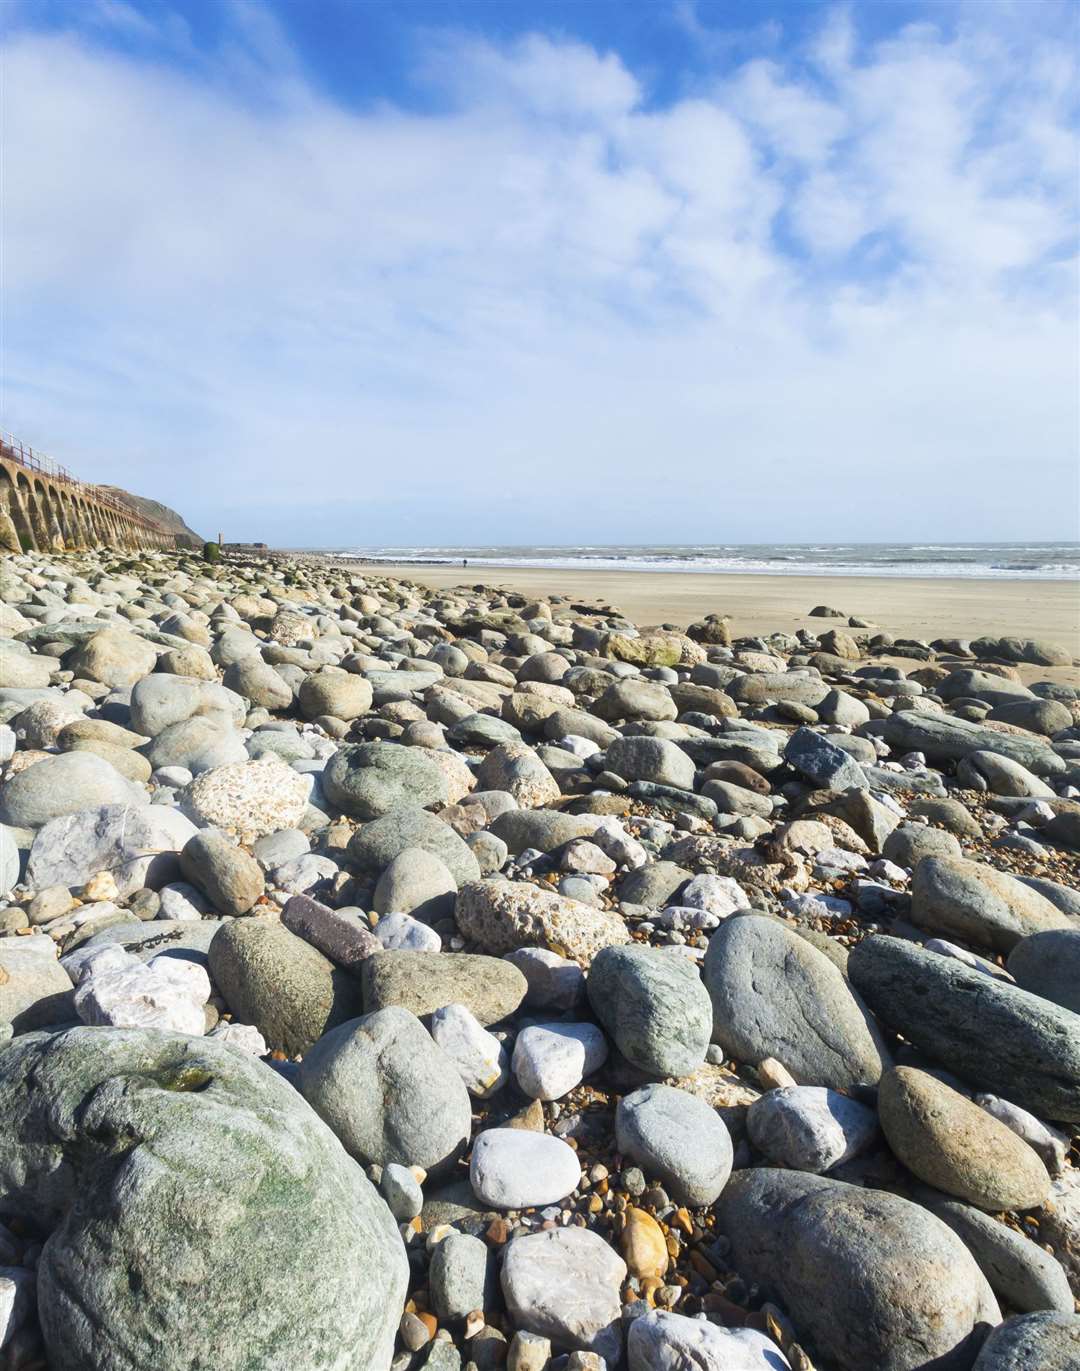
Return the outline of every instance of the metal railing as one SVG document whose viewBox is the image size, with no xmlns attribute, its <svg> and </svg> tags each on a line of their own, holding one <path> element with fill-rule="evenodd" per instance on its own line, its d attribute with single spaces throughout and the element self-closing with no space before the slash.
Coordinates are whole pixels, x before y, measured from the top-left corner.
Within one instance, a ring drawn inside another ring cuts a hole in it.
<svg viewBox="0 0 1080 1371">
<path fill-rule="evenodd" d="M 0 431 L 0 455 L 14 461 L 29 471 L 39 474 L 55 482 L 67 485 L 85 498 L 110 508 L 127 518 L 149 529 L 171 537 L 168 529 L 158 521 L 139 512 L 101 487 L 79 480 L 67 468 L 8 433 Z"/>
</svg>

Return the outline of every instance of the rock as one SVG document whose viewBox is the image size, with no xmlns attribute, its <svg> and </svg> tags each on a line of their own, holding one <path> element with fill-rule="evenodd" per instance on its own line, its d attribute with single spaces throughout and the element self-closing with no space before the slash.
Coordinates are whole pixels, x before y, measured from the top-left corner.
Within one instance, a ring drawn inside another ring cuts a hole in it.
<svg viewBox="0 0 1080 1371">
<path fill-rule="evenodd" d="M 169 726 L 154 739 L 146 750 L 146 755 L 154 770 L 181 766 L 195 775 L 232 764 L 247 762 L 248 756 L 242 736 L 233 728 L 220 722 L 219 718 L 197 716 Z"/>
<path fill-rule="evenodd" d="M 329 716 L 349 722 L 365 714 L 372 708 L 373 692 L 371 683 L 360 676 L 334 667 L 326 667 L 321 670 L 305 676 L 298 693 L 298 702 L 305 719 L 316 719 L 322 716 Z"/>
<path fill-rule="evenodd" d="M 196 834 L 188 841 L 180 855 L 180 864 L 183 875 L 205 894 L 219 913 L 234 916 L 249 913 L 264 892 L 265 885 L 261 867 L 247 852 L 231 843 L 223 834 L 214 830 L 207 830 Z"/>
<path fill-rule="evenodd" d="M 418 919 L 433 922 L 452 914 L 457 886 L 447 866 L 439 857 L 423 848 L 413 847 L 398 853 L 381 875 L 375 889 L 372 904 L 374 910 L 383 914 L 397 912 L 410 914 Z"/>
<path fill-rule="evenodd" d="M 508 1055 L 498 1038 L 486 1031 L 470 1010 L 461 1004 L 450 1003 L 435 1010 L 431 1017 L 431 1034 L 434 1041 L 453 1062 L 470 1094 L 478 1098 L 487 1098 L 497 1092 L 508 1081 L 510 1069 Z"/>
<path fill-rule="evenodd" d="M 1010 953 L 1006 964 L 1009 972 L 1020 987 L 1075 1012 L 1080 1015 L 1080 928 L 1074 926 L 1031 934 L 1017 942 Z"/>
<path fill-rule="evenodd" d="M 590 1006 L 623 1055 L 649 1077 L 677 1077 L 688 1073 L 704 1061 L 712 1030 L 712 1005 L 696 967 L 677 951 L 634 945 L 604 948 L 595 956 L 586 981 Z"/>
<path fill-rule="evenodd" d="M 10 1024 L 16 1034 L 74 1019 L 73 988 L 68 974 L 56 959 L 56 945 L 47 936 L 32 936 L 18 939 L 8 938 L 0 940 L 0 1028 Z"/>
<path fill-rule="evenodd" d="M 1001 796 L 1054 798 L 1054 790 L 1017 762 L 993 752 L 976 751 L 961 760 L 957 766 L 956 777 L 958 784 L 967 789 L 985 791 Z"/>
<path fill-rule="evenodd" d="M 932 763 L 959 761 L 977 751 L 994 752 L 1014 760 L 1039 777 L 1054 774 L 1064 770 L 1064 762 L 1043 739 L 998 731 L 951 716 L 906 710 L 891 714 L 884 724 L 884 737 L 893 749 L 901 753 L 922 752 Z"/>
<path fill-rule="evenodd" d="M 736 678 L 726 687 L 727 693 L 735 700 L 744 704 L 757 705 L 782 701 L 789 701 L 815 708 L 829 695 L 830 689 L 819 677 L 800 674 L 796 672 L 764 672 L 743 675 Z"/>
<path fill-rule="evenodd" d="M 608 1047 L 602 1031 L 592 1023 L 558 1023 L 531 1024 L 521 1030 L 515 1041 L 511 1068 L 518 1086 L 528 1098 L 551 1101 L 562 1098 L 603 1065 L 608 1055 Z"/>
<path fill-rule="evenodd" d="M 12 829 L 0 824 L 0 896 L 5 895 L 18 883 L 21 869 L 21 857 L 20 850 Z"/>
<path fill-rule="evenodd" d="M 0 789 L 0 822 L 19 828 L 40 828 L 56 818 L 70 816 L 73 812 L 109 805 L 138 805 L 148 803 L 149 796 L 141 787 L 126 779 L 106 760 L 89 752 L 67 752 L 45 757 L 34 765 L 8 778 Z"/>
<path fill-rule="evenodd" d="M 1046 824 L 1044 830 L 1045 836 L 1052 841 L 1076 850 L 1080 848 L 1080 811 L 1076 807 L 1066 810 L 1061 808 Z"/>
<path fill-rule="evenodd" d="M 706 1321 L 660 1310 L 651 1310 L 630 1324 L 627 1345 L 630 1371 L 714 1371 L 788 1371 L 790 1364 L 772 1340 L 752 1328 L 722 1328 Z"/>
<path fill-rule="evenodd" d="M 577 1188 L 581 1177 L 580 1165 L 574 1150 L 561 1140 L 546 1134 L 511 1128 L 490 1128 L 479 1133 L 474 1140 L 469 1175 L 471 1185 L 477 1197 L 486 1205 L 496 1209 L 518 1209 L 553 1204 L 566 1198 Z"/>
<path fill-rule="evenodd" d="M 238 1020 L 257 1026 L 271 1048 L 283 1050 L 290 1055 L 306 1053 L 330 1029 L 360 1013 L 360 989 L 356 980 L 337 968 L 318 951 L 280 924 L 250 918 L 225 924 L 211 943 L 209 958 L 210 975 Z"/>
<path fill-rule="evenodd" d="M 878 1125 L 874 1110 L 838 1092 L 821 1087 L 795 1085 L 769 1091 L 750 1106 L 747 1116 L 747 1128 L 751 1141 L 770 1163 L 817 1174 L 825 1172 L 867 1151 L 877 1139 Z"/>
<path fill-rule="evenodd" d="M 261 837 L 298 826 L 306 812 L 310 791 L 310 781 L 275 758 L 270 757 L 254 761 L 235 763 L 203 772 L 181 792 L 180 807 L 199 826 L 212 826 L 233 834 L 241 843 L 250 844 Z"/>
<path fill-rule="evenodd" d="M 1074 1303 L 1068 1280 L 1059 1262 L 1035 1242 L 1007 1225 L 970 1206 L 929 1191 L 919 1200 L 958 1235 L 975 1258 L 993 1290 L 1003 1304 L 1020 1311 L 1055 1310 L 1072 1314 Z"/>
<path fill-rule="evenodd" d="M 410 1169 L 395 1163 L 390 1163 L 381 1169 L 380 1188 L 394 1217 L 400 1222 L 407 1223 L 421 1213 L 423 1206 L 423 1193 L 417 1175 L 424 1176 L 419 1169 Z"/>
<path fill-rule="evenodd" d="M 432 927 L 407 914 L 391 913 L 381 916 L 372 930 L 377 941 L 383 949 L 429 952 L 440 952 L 442 947 L 442 940 Z"/>
<path fill-rule="evenodd" d="M 505 960 L 513 965 L 525 976 L 528 986 L 526 1001 L 529 1007 L 573 1012 L 584 1001 L 586 993 L 584 973 L 578 964 L 545 949 L 528 947 L 506 954 Z"/>
<path fill-rule="evenodd" d="M 247 699 L 254 706 L 274 710 L 284 710 L 290 708 L 293 702 L 293 690 L 274 667 L 265 662 L 257 654 L 244 657 L 228 666 L 224 672 L 222 684 L 231 691 Z M 257 640 L 253 640 L 257 652 Z"/>
<path fill-rule="evenodd" d="M 482 791 L 495 790 L 510 793 L 521 807 L 529 809 L 542 807 L 558 800 L 561 792 L 557 781 L 532 748 L 521 742 L 507 742 L 490 750 L 476 771 L 477 785 Z"/>
<path fill-rule="evenodd" d="M 422 848 L 442 859 L 458 886 L 479 879 L 480 869 L 476 858 L 462 839 L 448 824 L 414 805 L 408 805 L 363 825 L 349 840 L 347 851 L 349 857 L 361 871 L 379 874 L 402 852 L 411 848 Z"/>
<path fill-rule="evenodd" d="M 960 838 L 980 842 L 983 838 L 982 830 L 978 822 L 961 802 L 947 798 L 924 797 L 914 800 L 910 806 L 910 815 L 924 817 L 932 824 L 939 825 L 947 831 Z"/>
<path fill-rule="evenodd" d="M 499 814 L 492 823 L 491 832 L 503 841 L 511 854 L 516 855 L 527 849 L 534 849 L 544 853 L 552 852 L 574 839 L 591 837 L 597 826 L 597 818 L 593 815 L 575 815 L 552 810 L 539 809 L 527 810 L 516 809 Z"/>
<path fill-rule="evenodd" d="M 454 914 L 462 934 L 489 952 L 500 954 L 528 946 L 541 946 L 587 966 L 602 947 L 629 942 L 629 934 L 621 919 L 613 914 L 555 894 L 523 882 L 485 881 L 467 884 L 459 892 Z"/>
<path fill-rule="evenodd" d="M 927 1072 L 903 1066 L 885 1072 L 879 1086 L 878 1103 L 881 1125 L 892 1150 L 914 1175 L 937 1189 L 986 1210 L 1027 1209 L 1042 1205 L 1050 1189 L 1050 1176 L 1036 1153 L 1006 1126 L 957 1091 Z"/>
<path fill-rule="evenodd" d="M 434 1249 L 429 1270 L 429 1285 L 434 1313 L 442 1320 L 462 1320 L 472 1311 L 484 1308 L 488 1271 L 488 1248 L 478 1237 L 451 1231 Z"/>
<path fill-rule="evenodd" d="M 1073 724 L 1072 712 L 1063 704 L 1049 699 L 1019 699 L 996 705 L 989 718 L 1050 738 Z"/>
<path fill-rule="evenodd" d="M 861 766 L 843 750 L 818 733 L 805 726 L 796 730 L 789 740 L 784 750 L 784 759 L 806 779 L 819 788 L 840 792 L 852 789 L 867 789 L 868 783 Z"/>
<path fill-rule="evenodd" d="M 642 1166 L 648 1176 L 657 1176 L 673 1199 L 694 1208 L 713 1204 L 731 1175 L 733 1156 L 732 1139 L 718 1113 L 702 1100 L 676 1087 L 653 1083 L 623 1097 L 616 1108 L 615 1129 L 618 1150 Z"/>
<path fill-rule="evenodd" d="M 479 955 L 395 950 L 383 952 L 367 961 L 363 969 L 363 990 L 365 1010 L 371 1012 L 392 1005 L 402 1006 L 418 1016 L 425 1016 L 446 1005 L 462 1004 L 485 1026 L 501 1021 L 515 1012 L 525 999 L 527 983 L 521 972 L 507 961 Z"/>
<path fill-rule="evenodd" d="M 65 659 L 66 669 L 73 671 L 76 676 L 101 683 L 115 689 L 132 686 L 153 671 L 157 660 L 157 653 L 147 641 L 124 629 L 105 627 L 82 641 Z"/>
<path fill-rule="evenodd" d="M 308 1050 L 301 1063 L 298 1084 L 303 1095 L 336 1134 L 350 1154 L 363 1164 L 419 1166 L 430 1174 L 447 1170 L 464 1150 L 471 1132 L 471 1107 L 468 1094 L 454 1063 L 429 1035 L 415 1015 L 399 1007 L 391 1007 L 342 1024 L 330 1031 Z"/>
<path fill-rule="evenodd" d="M 209 977 L 201 966 L 175 958 L 161 957 L 146 963 L 117 947 L 98 948 L 83 964 L 73 1002 L 79 1017 L 87 1025 L 104 1025 L 127 1028 L 152 1028 L 201 1036 L 206 1028 L 205 1009 L 211 993 Z"/>
<path fill-rule="evenodd" d="M 607 768 L 627 781 L 643 781 L 672 787 L 680 790 L 693 791 L 695 778 L 694 761 L 674 743 L 665 739 L 645 736 L 620 737 L 609 745 L 606 752 Z"/>
<path fill-rule="evenodd" d="M 1073 1371 L 1080 1362 L 1080 1319 L 1071 1313 L 1039 1312 L 1010 1318 L 991 1332 L 974 1364 L 972 1371 Z"/>
<path fill-rule="evenodd" d="M 986 864 L 955 857 L 927 857 L 919 863 L 913 878 L 911 915 L 914 922 L 929 929 L 999 951 L 1008 951 L 1023 937 L 1046 930 L 1071 928 L 1071 919 L 1034 890 L 1008 874 Z"/>
<path fill-rule="evenodd" d="M 622 1349 L 620 1289 L 627 1272 L 625 1264 L 601 1237 L 585 1229 L 566 1227 L 514 1238 L 507 1248 L 501 1272 L 502 1289 L 511 1318 L 516 1326 L 548 1338 L 557 1348 L 595 1351 L 614 1367 L 619 1361 Z"/>
<path fill-rule="evenodd" d="M 629 903 L 642 905 L 650 909 L 659 909 L 672 902 L 676 893 L 691 877 L 691 871 L 672 862 L 657 861 L 628 872 L 619 882 L 618 891 L 620 899 Z"/>
<path fill-rule="evenodd" d="M 849 978 L 881 1021 L 970 1084 L 1001 1095 L 1042 1117 L 1080 1123 L 1080 1017 L 1026 991 L 992 979 L 981 972 L 898 939 L 875 935 L 861 941 L 849 956 Z"/>
<path fill-rule="evenodd" d="M 50 1365 L 58 1367 L 154 1367 L 156 1371 L 179 1371 L 197 1364 L 229 1371 L 276 1365 L 354 1371 L 388 1369 L 406 1288 L 407 1264 L 391 1215 L 364 1175 L 290 1085 L 252 1057 L 216 1041 L 147 1030 L 78 1028 L 62 1034 L 25 1036 L 0 1056 L 0 1113 L 8 1122 L 0 1163 L 5 1208 L 52 1232 L 40 1253 L 37 1276 L 42 1332 Z M 265 1299 L 267 1273 L 288 1252 L 289 1277 L 280 1299 Z M 214 1271 L 214 1299 L 204 1300 L 191 1274 Z M 123 1156 L 102 1145 L 102 1138 L 124 1138 Z M 60 1134 L 47 1121 L 63 1115 L 69 1122 Z"/>
<path fill-rule="evenodd" d="M 953 834 L 924 824 L 912 823 L 901 823 L 890 832 L 882 849 L 882 855 L 888 860 L 902 867 L 913 869 L 926 857 L 962 858 L 961 846 Z"/>
<path fill-rule="evenodd" d="M 332 756 L 321 776 L 327 798 L 344 813 L 365 820 L 375 819 L 403 806 L 425 807 L 448 802 L 447 781 L 437 765 L 422 753 L 421 749 L 404 747 L 390 743 L 375 742 L 345 745 Z"/>
<path fill-rule="evenodd" d="M 997 1304 L 973 1257 L 953 1231 L 924 1209 L 894 1195 L 856 1187 L 806 1173 L 762 1168 L 735 1173 L 716 1207 L 718 1229 L 730 1239 L 733 1264 L 745 1280 L 758 1282 L 788 1313 L 813 1360 L 844 1371 L 912 1371 L 933 1366 L 938 1371 L 962 1371 L 970 1365 L 988 1324 L 998 1320 Z"/>
<path fill-rule="evenodd" d="M 169 726 L 194 717 L 207 717 L 225 728 L 236 728 L 242 724 L 247 712 L 247 703 L 242 697 L 220 685 L 187 677 L 156 673 L 137 681 L 131 692 L 131 726 L 136 732 L 155 739 Z"/>
<path fill-rule="evenodd" d="M 613 682 L 594 704 L 594 711 L 598 717 L 613 723 L 621 721 L 657 721 L 674 720 L 679 712 L 670 693 L 663 685 L 640 678 L 626 678 Z"/>
<path fill-rule="evenodd" d="M 738 1061 L 753 1065 L 770 1056 L 780 1061 L 800 1084 L 823 1085 L 843 1091 L 857 1084 L 875 1084 L 888 1062 L 888 1054 L 877 1026 L 838 968 L 821 952 L 777 921 L 755 915 L 739 915 L 726 921 L 710 939 L 702 974 L 713 1005 L 713 1040 Z"/>
<path fill-rule="evenodd" d="M 620 1248 L 630 1275 L 639 1280 L 661 1280 L 668 1270 L 669 1256 L 664 1233 L 657 1222 L 647 1211 L 632 1206 L 626 1210 L 624 1227 L 620 1236 Z"/>
<path fill-rule="evenodd" d="M 281 921 L 285 928 L 316 948 L 335 964 L 358 975 L 364 962 L 375 953 L 382 951 L 382 944 L 375 936 L 361 913 L 342 909 L 333 909 L 303 894 L 291 897 L 282 910 Z"/>
</svg>

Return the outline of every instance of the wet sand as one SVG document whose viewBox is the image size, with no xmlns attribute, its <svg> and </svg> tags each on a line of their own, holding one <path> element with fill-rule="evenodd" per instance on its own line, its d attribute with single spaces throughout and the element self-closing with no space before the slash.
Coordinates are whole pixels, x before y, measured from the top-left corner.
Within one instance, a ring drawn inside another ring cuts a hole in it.
<svg viewBox="0 0 1080 1371">
<path fill-rule="evenodd" d="M 616 607 L 641 627 L 665 623 L 683 627 L 711 612 L 730 615 L 735 636 L 810 628 L 820 631 L 831 621 L 809 618 L 808 611 L 821 603 L 869 620 L 894 635 L 928 639 L 947 636 L 974 638 L 984 635 L 1050 639 L 1080 658 L 1080 586 L 1077 582 L 946 579 L 740 575 L 701 573 L 659 573 L 537 568 L 400 565 L 379 563 L 377 570 L 438 588 L 484 584 L 532 595 L 560 594 L 583 602 L 599 600 Z M 1025 669 L 1024 676 L 1080 682 L 1080 669 Z"/>
</svg>

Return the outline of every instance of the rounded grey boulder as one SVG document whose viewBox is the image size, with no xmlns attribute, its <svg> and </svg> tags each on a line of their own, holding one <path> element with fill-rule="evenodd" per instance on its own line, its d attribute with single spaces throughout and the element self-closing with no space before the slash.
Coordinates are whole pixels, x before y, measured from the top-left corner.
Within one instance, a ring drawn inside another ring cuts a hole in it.
<svg viewBox="0 0 1080 1371">
<path fill-rule="evenodd" d="M 800 1084 L 823 1085 L 842 1091 L 858 1084 L 875 1084 L 890 1060 L 879 1028 L 840 970 L 823 953 L 775 919 L 758 915 L 738 915 L 725 921 L 710 940 L 704 962 L 704 981 L 714 1008 L 713 1040 L 738 1061 L 754 1066 L 769 1056 L 779 1060 Z"/>
<path fill-rule="evenodd" d="M 660 1078 L 685 1076 L 704 1061 L 712 1030 L 712 1006 L 695 964 L 679 951 L 631 945 L 605 947 L 595 956 L 588 974 L 587 991 L 592 1010 L 614 1041 L 617 1048 L 632 1064 L 648 1075 Z"/>
<path fill-rule="evenodd" d="M 436 763 L 422 754 L 420 749 L 380 742 L 344 745 L 330 759 L 322 775 L 322 785 L 327 798 L 347 815 L 366 820 L 375 819 L 401 806 L 427 806 L 448 802 L 447 780 Z"/>
<path fill-rule="evenodd" d="M 188 1371 L 197 1364 L 223 1371 L 316 1366 L 322 1371 L 388 1371 L 407 1282 L 406 1256 L 388 1208 L 337 1140 L 289 1084 L 256 1059 L 212 1040 L 151 1030 L 98 1028 L 24 1036 L 0 1055 L 0 1111 L 6 1123 L 0 1151 L 0 1183 L 6 1207 L 49 1229 L 38 1266 L 38 1304 L 49 1363 L 59 1371 L 141 1371 Z M 207 1299 L 203 1276 L 213 1272 L 213 1297 Z"/>
<path fill-rule="evenodd" d="M 464 1149 L 470 1136 L 472 1116 L 468 1092 L 451 1058 L 437 1045 L 415 1015 L 396 1005 L 345 1023 L 325 1035 L 304 1057 L 299 1076 L 300 1091 L 338 1136 L 350 1154 L 365 1164 L 420 1166 L 430 1173 L 451 1166 Z"/>
<path fill-rule="evenodd" d="M 616 1108 L 615 1130 L 618 1150 L 638 1163 L 649 1176 L 657 1176 L 676 1201 L 695 1207 L 713 1204 L 729 1179 L 733 1162 L 733 1145 L 728 1130 L 718 1113 L 702 1100 L 684 1090 L 661 1084 L 651 1084 L 624 1097 Z"/>
<path fill-rule="evenodd" d="M 853 950 L 848 962 L 851 981 L 883 1022 L 966 1081 L 1004 1097 L 1043 1118 L 1080 1122 L 1080 1016 L 1019 988 L 991 978 L 958 962 L 892 937 L 874 935 L 862 940 Z"/>
<path fill-rule="evenodd" d="M 76 811 L 109 805 L 146 804 L 150 798 L 142 787 L 125 778 L 105 759 L 89 752 L 72 751 L 46 757 L 8 779 L 0 790 L 0 822 L 16 827 L 38 828 L 53 820 Z"/>
<path fill-rule="evenodd" d="M 465 842 L 449 824 L 411 802 L 365 824 L 354 833 L 348 844 L 348 856 L 362 872 L 380 874 L 402 852 L 410 848 L 421 848 L 442 859 L 459 886 L 480 878 L 479 863 Z"/>
<path fill-rule="evenodd" d="M 991 1333 L 974 1364 L 973 1371 L 1075 1371 L 1080 1364 L 1080 1318 L 1068 1313 L 1037 1312 L 1008 1319 Z"/>
<path fill-rule="evenodd" d="M 885 1192 L 864 1189 L 807 1173 L 763 1168 L 736 1172 L 716 1205 L 717 1225 L 730 1241 L 733 1264 L 745 1280 L 757 1282 L 786 1309 L 813 1359 L 842 1371 L 968 1371 L 987 1326 L 1001 1317 L 991 1290 L 969 1250 L 945 1224 L 920 1206 Z"/>
<path fill-rule="evenodd" d="M 1021 939 L 1012 950 L 1006 963 L 1008 971 L 1022 988 L 1080 1014 L 1080 928 L 1074 927 L 1044 931 Z"/>
<path fill-rule="evenodd" d="M 232 842 L 219 831 L 208 829 L 196 833 L 185 845 L 180 855 L 180 866 L 184 877 L 205 894 L 219 913 L 236 916 L 248 913 L 264 891 L 265 885 L 263 874 L 258 862 L 247 852 Z"/>
<path fill-rule="evenodd" d="M 958 936 L 979 946 L 1006 952 L 1027 935 L 1050 929 L 1072 927 L 1069 917 L 1056 908 L 1049 900 L 1007 873 L 985 864 L 958 857 L 926 856 L 916 865 L 912 886 L 912 921 L 946 937 Z"/>
</svg>

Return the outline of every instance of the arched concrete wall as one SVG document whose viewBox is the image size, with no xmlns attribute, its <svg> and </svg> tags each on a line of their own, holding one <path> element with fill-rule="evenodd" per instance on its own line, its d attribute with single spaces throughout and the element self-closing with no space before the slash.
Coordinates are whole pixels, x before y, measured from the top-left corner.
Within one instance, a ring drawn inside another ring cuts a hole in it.
<svg viewBox="0 0 1080 1371">
<path fill-rule="evenodd" d="M 175 539 L 157 525 L 102 498 L 95 498 L 94 487 L 55 479 L 43 473 L 30 470 L 21 463 L 0 454 L 0 551 L 28 550 L 42 552 L 102 546 L 133 550 L 145 547 L 168 549 L 175 547 Z"/>
</svg>

